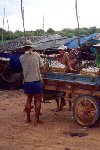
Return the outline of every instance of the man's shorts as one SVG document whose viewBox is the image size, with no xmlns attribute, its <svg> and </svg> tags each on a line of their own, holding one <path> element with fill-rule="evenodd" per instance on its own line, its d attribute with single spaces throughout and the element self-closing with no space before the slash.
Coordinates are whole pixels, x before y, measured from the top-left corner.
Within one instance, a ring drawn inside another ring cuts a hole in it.
<svg viewBox="0 0 100 150">
<path fill-rule="evenodd" d="M 25 82 L 24 85 L 24 92 L 27 94 L 40 94 L 42 91 L 42 85 L 40 81 L 34 81 L 32 82 Z"/>
</svg>

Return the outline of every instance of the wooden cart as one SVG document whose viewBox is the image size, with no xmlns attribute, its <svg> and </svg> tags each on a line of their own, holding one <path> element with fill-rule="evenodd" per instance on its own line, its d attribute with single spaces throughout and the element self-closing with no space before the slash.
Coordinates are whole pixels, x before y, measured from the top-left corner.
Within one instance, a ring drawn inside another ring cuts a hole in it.
<svg viewBox="0 0 100 150">
<path fill-rule="evenodd" d="M 77 122 L 78 123 L 83 126 L 88 126 L 88 127 L 92 126 L 99 120 L 100 116 L 100 76 L 83 76 L 79 74 L 75 74 L 69 73 L 68 74 L 56 73 L 48 72 L 50 73 L 45 73 L 43 76 L 44 90 L 49 91 L 55 91 L 56 94 L 56 91 L 63 91 L 67 93 L 72 95 L 73 109 L 73 116 L 74 118 Z"/>
</svg>

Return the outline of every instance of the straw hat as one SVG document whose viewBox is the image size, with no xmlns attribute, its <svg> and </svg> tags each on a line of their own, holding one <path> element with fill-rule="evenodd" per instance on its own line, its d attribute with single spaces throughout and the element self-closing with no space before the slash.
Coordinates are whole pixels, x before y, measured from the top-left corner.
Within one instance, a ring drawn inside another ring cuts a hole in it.
<svg viewBox="0 0 100 150">
<path fill-rule="evenodd" d="M 58 47 L 58 50 L 66 50 L 67 48 L 67 46 L 61 45 Z"/>
<path fill-rule="evenodd" d="M 25 47 L 29 47 L 33 48 L 33 44 L 30 40 L 26 40 L 24 44 L 23 49 Z"/>
</svg>

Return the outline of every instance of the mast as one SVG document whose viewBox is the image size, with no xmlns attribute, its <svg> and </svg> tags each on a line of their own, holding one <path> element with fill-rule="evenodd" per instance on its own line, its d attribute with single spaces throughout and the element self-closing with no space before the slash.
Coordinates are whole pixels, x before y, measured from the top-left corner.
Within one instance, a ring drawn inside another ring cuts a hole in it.
<svg viewBox="0 0 100 150">
<path fill-rule="evenodd" d="M 44 33 L 43 33 L 45 36 L 44 26 L 44 12 L 43 15 L 43 31 Z"/>
<path fill-rule="evenodd" d="M 80 34 L 79 23 L 79 19 L 77 7 L 77 0 L 76 0 L 75 4 L 76 12 L 76 16 L 78 27 L 78 47 L 80 47 Z"/>
<path fill-rule="evenodd" d="M 44 12 L 43 14 L 43 32 L 44 30 Z"/>
<path fill-rule="evenodd" d="M 4 27 L 5 15 L 5 7 L 4 10 L 3 21 L 2 34 L 2 42 L 4 48 L 4 37 L 3 33 Z"/>
<path fill-rule="evenodd" d="M 10 36 L 10 40 L 11 40 L 11 36 L 9 26 L 9 22 L 8 21 L 7 14 L 6 16 L 7 22 L 9 35 Z"/>
<path fill-rule="evenodd" d="M 26 38 L 25 28 L 24 19 L 24 12 L 23 1 L 21 0 L 21 11 L 23 24 L 24 36 Z"/>
</svg>

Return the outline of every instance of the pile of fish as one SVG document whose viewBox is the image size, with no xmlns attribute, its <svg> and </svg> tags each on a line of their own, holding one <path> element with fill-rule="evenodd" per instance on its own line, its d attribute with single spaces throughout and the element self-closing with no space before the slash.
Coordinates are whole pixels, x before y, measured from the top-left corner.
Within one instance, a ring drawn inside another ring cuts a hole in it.
<svg viewBox="0 0 100 150">
<path fill-rule="evenodd" d="M 81 75 L 85 75 L 94 76 L 100 76 L 100 68 L 96 67 L 90 67 L 88 68 L 83 68 L 80 72 Z"/>
<path fill-rule="evenodd" d="M 65 65 L 64 65 L 57 61 L 51 60 L 49 61 L 51 62 L 46 63 L 46 67 L 47 71 L 56 72 L 65 72 Z"/>
</svg>

